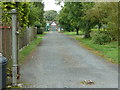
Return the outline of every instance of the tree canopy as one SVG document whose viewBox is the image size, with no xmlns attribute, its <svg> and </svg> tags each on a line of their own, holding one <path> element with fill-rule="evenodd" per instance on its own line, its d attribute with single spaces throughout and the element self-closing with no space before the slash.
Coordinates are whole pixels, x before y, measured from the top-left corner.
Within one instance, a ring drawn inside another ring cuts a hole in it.
<svg viewBox="0 0 120 90">
<path fill-rule="evenodd" d="M 56 21 L 57 15 L 58 15 L 57 11 L 53 10 L 48 10 L 47 12 L 46 10 L 44 16 L 47 21 Z"/>
<path fill-rule="evenodd" d="M 75 29 L 78 35 L 78 31 L 80 27 L 80 22 L 81 24 L 80 20 L 81 22 L 81 18 L 83 14 L 82 7 L 83 9 L 83 7 L 81 2 L 66 2 L 64 6 L 60 12 L 59 18 L 60 16 L 59 21 L 60 25 L 62 26 L 69 31 L 72 29 Z M 70 28 L 71 27 L 73 28 Z"/>
<path fill-rule="evenodd" d="M 42 27 L 46 26 L 45 25 L 45 20 L 43 15 L 44 13 L 44 4 L 40 2 L 33 2 L 35 3 L 31 3 L 30 9 L 29 20 L 29 25 L 33 25 L 38 24 Z"/>
<path fill-rule="evenodd" d="M 30 25 L 33 25 L 37 22 L 41 24 L 41 26 L 45 26 L 45 21 L 43 16 L 44 12 L 44 4 L 40 2 L 33 2 L 35 3 L 29 2 L 1 2 L 0 7 L 1 5 L 3 13 L 2 16 L 2 23 L 6 25 L 11 25 L 11 15 L 8 13 L 11 12 L 12 9 L 16 9 L 17 11 L 17 18 L 19 25 L 19 26 L 24 27 L 26 27 Z"/>
<path fill-rule="evenodd" d="M 90 36 L 91 29 L 95 27 L 96 26 L 98 26 L 98 31 L 100 31 L 102 27 L 106 31 L 111 35 L 113 40 L 116 40 L 118 35 L 117 36 L 118 30 L 118 2 L 65 2 L 64 6 L 60 12 L 59 15 L 59 19 L 58 19 L 60 26 L 64 28 L 64 29 L 68 31 L 72 31 L 76 30 L 76 31 L 78 35 L 78 30 L 83 30 L 84 32 L 84 36 L 85 38 L 89 38 Z"/>
</svg>

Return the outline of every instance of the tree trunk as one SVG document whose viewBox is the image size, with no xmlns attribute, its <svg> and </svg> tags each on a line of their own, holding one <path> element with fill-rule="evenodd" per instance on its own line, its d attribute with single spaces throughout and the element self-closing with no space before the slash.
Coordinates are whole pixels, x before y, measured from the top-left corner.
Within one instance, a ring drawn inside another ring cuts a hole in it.
<svg viewBox="0 0 120 90">
<path fill-rule="evenodd" d="M 90 35 L 91 29 L 90 31 L 90 26 L 89 22 L 91 21 L 88 21 L 88 23 L 86 25 L 85 31 L 84 38 L 90 38 L 91 37 Z"/>
<path fill-rule="evenodd" d="M 100 31 L 101 25 L 99 23 L 98 27 L 98 31 Z"/>
<path fill-rule="evenodd" d="M 79 35 L 79 28 L 77 26 L 76 31 L 76 35 Z"/>
<path fill-rule="evenodd" d="M 84 36 L 84 38 L 90 38 L 91 37 L 90 34 L 90 30 L 86 30 Z"/>
</svg>

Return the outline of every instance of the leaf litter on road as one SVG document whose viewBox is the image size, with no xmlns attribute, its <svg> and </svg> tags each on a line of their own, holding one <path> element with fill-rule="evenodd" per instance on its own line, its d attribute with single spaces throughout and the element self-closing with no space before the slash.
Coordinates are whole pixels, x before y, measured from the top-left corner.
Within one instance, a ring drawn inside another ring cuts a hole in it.
<svg viewBox="0 0 120 90">
<path fill-rule="evenodd" d="M 81 82 L 79 82 L 85 85 L 90 85 L 94 84 L 94 81 L 90 80 L 85 80 Z"/>
</svg>

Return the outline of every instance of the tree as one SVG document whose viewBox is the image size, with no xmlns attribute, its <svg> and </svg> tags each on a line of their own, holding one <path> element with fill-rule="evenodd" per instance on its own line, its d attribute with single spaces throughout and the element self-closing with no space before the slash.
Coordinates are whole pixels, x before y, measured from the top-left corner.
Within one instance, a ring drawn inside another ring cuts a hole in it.
<svg viewBox="0 0 120 90">
<path fill-rule="evenodd" d="M 81 21 L 81 27 L 83 30 L 84 34 L 84 38 L 90 38 L 91 36 L 90 37 L 91 28 L 93 28 L 95 24 L 94 23 L 91 19 L 90 14 L 92 13 L 88 13 L 88 9 L 89 10 L 93 7 L 94 3 L 92 2 L 87 3 L 86 1 L 86 3 L 82 3 L 83 5 L 83 15 Z"/>
<path fill-rule="evenodd" d="M 95 27 L 97 24 L 98 28 L 98 32 L 99 31 L 104 27 L 104 31 L 106 31 L 111 35 L 113 40 L 117 40 L 118 36 L 118 2 L 88 2 L 90 3 L 86 2 L 65 2 L 65 4 L 61 11 L 60 10 L 59 19 L 59 23 L 63 28 L 68 29 L 76 29 L 77 34 L 78 34 L 78 30 L 81 29 L 84 31 L 84 36 L 85 38 L 89 38 L 90 36 L 91 29 Z M 60 3 L 59 1 L 58 4 Z M 72 30 L 67 30 L 70 31 Z"/>
<path fill-rule="evenodd" d="M 2 2 L 1 6 L 3 11 L 6 13 L 3 13 L 2 16 L 2 20 L 4 24 L 10 25 L 11 23 L 10 24 L 11 20 L 11 15 L 8 13 L 7 12 L 11 12 L 12 9 L 16 9 L 18 14 L 17 13 L 18 17 L 18 19 L 17 17 L 19 24 L 19 26 L 24 27 L 26 27 L 28 25 L 29 19 L 28 21 L 28 16 L 30 11 L 30 7 L 29 9 L 30 5 L 29 2 Z"/>
<path fill-rule="evenodd" d="M 64 30 L 69 31 L 69 32 L 73 30 L 73 27 L 72 29 L 70 21 L 68 17 L 68 12 L 67 8 L 63 7 L 58 16 L 59 17 L 58 20 L 59 23 L 62 28 L 64 28 Z"/>
<path fill-rule="evenodd" d="M 81 22 L 81 19 L 83 15 L 83 10 L 82 12 L 83 7 L 81 2 L 70 2 L 69 5 L 69 16 L 68 17 L 72 26 L 76 29 L 76 33 L 78 36 L 79 32 L 78 34 L 81 24 L 80 26 Z M 71 8 L 70 9 L 70 7 L 71 7 Z"/>
<path fill-rule="evenodd" d="M 44 4 L 40 2 L 33 2 L 35 3 L 31 3 L 30 11 L 29 18 L 29 25 L 36 25 L 34 24 L 39 23 L 41 27 L 44 27 L 45 26 L 45 22 L 43 14 L 44 14 L 44 9 L 43 11 L 44 7 Z"/>
<path fill-rule="evenodd" d="M 95 3 L 95 4 L 92 8 L 87 10 L 86 12 L 86 16 L 85 16 L 87 20 L 89 20 L 93 23 L 91 24 L 98 25 L 98 29 L 100 32 L 100 28 L 104 26 L 102 25 L 106 26 L 106 28 L 107 32 L 111 34 L 113 40 L 117 40 L 118 34 L 117 36 L 118 30 L 118 3 L 116 2 L 98 2 L 100 3 Z"/>
<path fill-rule="evenodd" d="M 107 30 L 111 35 L 113 40 L 118 40 L 118 22 L 119 24 L 118 19 L 118 9 L 119 11 L 118 6 L 118 2 L 111 2 L 107 3 L 104 3 L 103 8 L 104 9 L 108 10 L 107 11 L 107 17 L 103 19 L 107 22 Z"/>
<path fill-rule="evenodd" d="M 44 12 L 45 14 L 44 7 L 44 3 L 40 2 L 34 2 L 35 7 L 38 8 L 39 14 L 39 21 L 41 25 L 41 27 L 45 27 L 45 23 Z"/>
<path fill-rule="evenodd" d="M 57 11 L 53 10 L 48 10 L 47 12 L 46 10 L 44 16 L 47 21 L 56 21 L 56 18 L 58 14 Z"/>
<path fill-rule="evenodd" d="M 77 36 L 78 34 L 78 33 L 80 26 L 80 21 L 83 14 L 82 9 L 82 3 L 78 2 L 66 2 L 63 8 L 60 12 L 59 24 L 60 23 L 65 25 L 61 25 L 67 28 L 68 27 L 69 27 L 69 29 L 75 29 L 76 31 Z M 66 24 L 67 26 L 67 27 L 65 26 Z M 67 30 L 69 31 L 71 30 Z"/>
</svg>

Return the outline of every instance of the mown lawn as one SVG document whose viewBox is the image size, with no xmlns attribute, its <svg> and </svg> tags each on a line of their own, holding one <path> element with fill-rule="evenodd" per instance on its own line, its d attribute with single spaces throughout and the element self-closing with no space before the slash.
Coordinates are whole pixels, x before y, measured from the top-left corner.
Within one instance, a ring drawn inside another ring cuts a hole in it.
<svg viewBox="0 0 120 90">
<path fill-rule="evenodd" d="M 86 39 L 83 38 L 79 35 L 80 36 L 76 35 L 76 37 L 73 33 L 73 35 L 71 34 L 72 37 L 80 42 L 80 44 L 87 48 L 91 51 L 92 51 L 101 56 L 114 63 L 118 63 L 120 64 L 120 61 L 118 62 L 118 42 L 116 41 L 114 41 L 110 43 L 108 43 L 104 45 L 94 44 L 92 40 L 90 39 L 92 38 Z M 64 33 L 64 34 L 69 35 L 69 34 Z M 68 31 L 67 33 L 69 33 Z"/>
<path fill-rule="evenodd" d="M 76 32 L 71 32 L 63 31 L 65 32 L 61 32 L 67 35 L 76 35 Z M 81 31 L 79 31 L 79 35 L 82 35 L 84 33 Z"/>
</svg>

